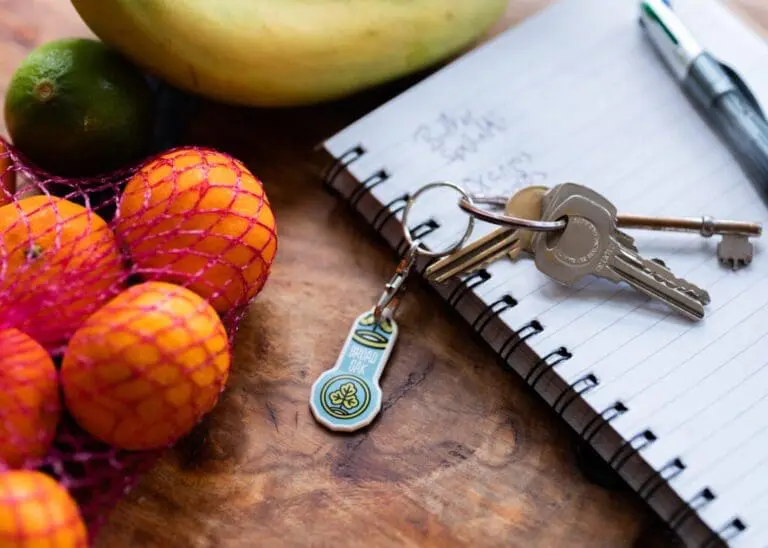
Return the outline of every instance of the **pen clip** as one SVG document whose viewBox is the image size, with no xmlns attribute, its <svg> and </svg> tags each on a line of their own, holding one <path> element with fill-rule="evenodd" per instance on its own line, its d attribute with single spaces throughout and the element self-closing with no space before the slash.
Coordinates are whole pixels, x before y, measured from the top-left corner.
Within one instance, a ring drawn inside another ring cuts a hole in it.
<svg viewBox="0 0 768 548">
<path fill-rule="evenodd" d="M 747 85 L 734 69 L 722 62 L 718 61 L 719 64 L 723 70 L 728 76 L 733 83 L 739 90 L 743 94 L 745 98 L 753 107 L 759 113 L 761 117 L 765 118 L 764 113 L 759 103 L 754 95 Z"/>
</svg>

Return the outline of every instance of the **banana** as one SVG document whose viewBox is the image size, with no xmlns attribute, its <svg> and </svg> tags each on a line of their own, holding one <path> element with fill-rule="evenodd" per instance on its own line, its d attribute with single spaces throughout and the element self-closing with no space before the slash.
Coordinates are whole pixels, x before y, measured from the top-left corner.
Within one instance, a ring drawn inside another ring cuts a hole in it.
<svg viewBox="0 0 768 548">
<path fill-rule="evenodd" d="M 338 99 L 434 65 L 461 51 L 483 36 L 504 13 L 508 0 L 71 0 L 80 17 L 95 35 L 121 52 L 144 70 L 181 89 L 222 102 L 251 106 L 297 106 Z"/>
</svg>

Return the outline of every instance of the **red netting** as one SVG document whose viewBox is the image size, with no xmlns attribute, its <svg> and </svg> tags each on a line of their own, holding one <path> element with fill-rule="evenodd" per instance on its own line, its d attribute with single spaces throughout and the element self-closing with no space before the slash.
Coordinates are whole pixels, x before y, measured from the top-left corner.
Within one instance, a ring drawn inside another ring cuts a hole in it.
<svg viewBox="0 0 768 548">
<path fill-rule="evenodd" d="M 0 511 L 0 517 L 3 521 L 3 526 L 0 530 L 0 546 L 7 547 L 38 546 L 56 546 L 76 548 L 87 548 L 87 532 L 81 519 L 75 502 L 68 493 L 50 476 L 36 471 L 22 470 L 15 470 L 0 476 L 0 507 L 5 511 Z"/>
<path fill-rule="evenodd" d="M 229 376 L 232 338 L 243 313 L 266 283 L 277 249 L 276 222 L 262 184 L 237 158 L 203 147 L 180 147 L 160 154 L 137 166 L 113 174 L 76 181 L 52 176 L 36 168 L 0 137 L 0 180 L 13 191 L 0 189 L 0 237 L 0 437 L 0 469 L 15 468 L 44 470 L 67 488 L 77 502 L 92 539 L 114 505 L 163 450 L 188 432 L 214 405 Z"/>
</svg>

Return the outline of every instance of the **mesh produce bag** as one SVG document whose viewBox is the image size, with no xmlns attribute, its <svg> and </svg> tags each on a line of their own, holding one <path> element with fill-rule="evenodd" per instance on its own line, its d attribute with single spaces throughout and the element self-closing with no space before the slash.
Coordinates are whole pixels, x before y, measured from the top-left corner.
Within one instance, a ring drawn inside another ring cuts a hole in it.
<svg viewBox="0 0 768 548">
<path fill-rule="evenodd" d="M 21 461 L 0 449 L 0 468 L 40 469 L 56 478 L 76 499 L 92 540 L 112 508 L 162 452 L 183 435 L 213 407 L 228 378 L 233 337 L 241 317 L 267 281 L 277 248 L 276 223 L 260 181 L 233 157 L 202 147 L 181 147 L 158 154 L 142 164 L 103 176 L 74 180 L 55 177 L 35 167 L 5 140 L 0 143 L 0 244 L 0 366 L 0 429 L 4 448 L 16 447 L 29 455 Z M 54 370 L 44 374 L 44 358 L 34 347 L 50 356 Z M 52 381 L 60 397 L 51 397 Z"/>
</svg>

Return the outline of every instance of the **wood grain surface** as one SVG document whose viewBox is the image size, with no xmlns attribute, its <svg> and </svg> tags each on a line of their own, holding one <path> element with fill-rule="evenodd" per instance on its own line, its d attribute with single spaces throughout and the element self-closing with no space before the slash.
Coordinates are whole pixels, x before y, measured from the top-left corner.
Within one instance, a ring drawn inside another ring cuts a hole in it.
<svg viewBox="0 0 768 548">
<path fill-rule="evenodd" d="M 272 277 L 238 332 L 233 376 L 221 403 L 196 431 L 166 455 L 113 512 L 96 545 L 103 547 L 199 548 L 275 546 L 344 546 L 633 547 L 674 545 L 655 518 L 630 492 L 606 489 L 589 481 L 579 467 L 569 431 L 522 382 L 499 365 L 493 355 L 430 289 L 415 283 L 400 310 L 401 337 L 382 381 L 386 403 L 378 421 L 364 433 L 332 435 L 314 423 L 307 406 L 310 383 L 334 362 L 352 320 L 378 297 L 395 264 L 393 253 L 336 198 L 321 189 L 313 146 L 411 83 L 406 80 L 334 103 L 317 107 L 268 111 L 204 103 L 184 136 L 185 142 L 215 146 L 242 158 L 263 181 L 277 214 L 280 250 Z M 15 66 L 33 46 L 57 37 L 91 35 L 68 2 L 57 0 L 0 0 L 0 89 L 2 93 Z M 514 0 L 495 33 L 544 7 L 551 0 Z M 756 24 L 768 25 L 768 8 L 763 0 L 738 0 L 730 3 Z"/>
</svg>

